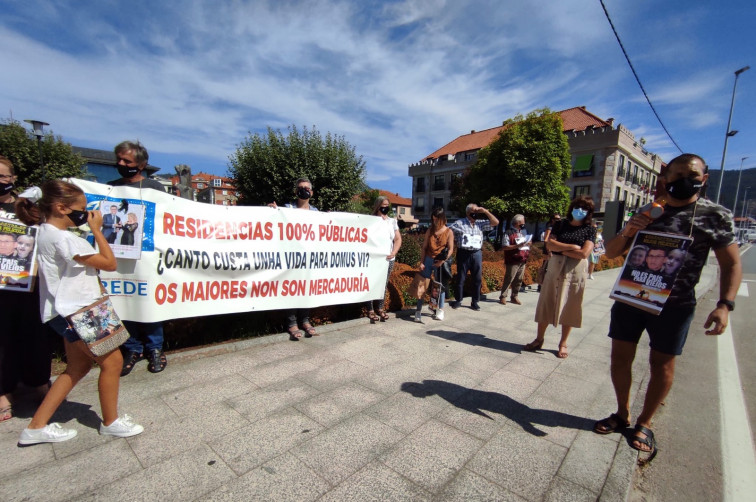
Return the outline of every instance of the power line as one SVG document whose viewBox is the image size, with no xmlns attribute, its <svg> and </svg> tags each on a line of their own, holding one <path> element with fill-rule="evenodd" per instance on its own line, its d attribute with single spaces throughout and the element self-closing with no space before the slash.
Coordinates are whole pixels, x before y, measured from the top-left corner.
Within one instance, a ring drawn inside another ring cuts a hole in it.
<svg viewBox="0 0 756 502">
<path fill-rule="evenodd" d="M 675 141 L 661 119 L 653 105 L 639 77 L 634 68 L 611 19 L 603 0 L 599 0 L 604 11 L 606 17 L 631 70 L 643 94 L 655 116 L 668 137 L 681 153 L 685 153 Z"/>
</svg>

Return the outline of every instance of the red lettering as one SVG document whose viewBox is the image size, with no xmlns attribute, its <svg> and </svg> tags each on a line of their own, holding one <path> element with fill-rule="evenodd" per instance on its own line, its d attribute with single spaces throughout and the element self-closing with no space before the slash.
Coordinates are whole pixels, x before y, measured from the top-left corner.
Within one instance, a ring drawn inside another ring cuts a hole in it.
<svg viewBox="0 0 756 502">
<path fill-rule="evenodd" d="M 175 235 L 173 227 L 174 220 L 173 219 L 173 215 L 165 211 L 163 219 L 163 233 L 171 235 Z"/>
</svg>

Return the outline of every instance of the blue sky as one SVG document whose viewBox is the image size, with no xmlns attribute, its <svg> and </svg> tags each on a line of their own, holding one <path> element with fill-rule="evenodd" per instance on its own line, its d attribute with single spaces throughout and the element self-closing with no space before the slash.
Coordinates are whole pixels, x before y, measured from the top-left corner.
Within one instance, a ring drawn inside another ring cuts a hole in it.
<svg viewBox="0 0 756 502">
<path fill-rule="evenodd" d="M 545 107 L 557 110 L 583 105 L 603 119 L 611 117 L 648 141 L 645 147 L 668 160 L 679 153 L 651 112 L 621 52 L 598 0 L 464 0 L 346 1 L 323 0 L 191 1 L 101 0 L 71 1 L 0 0 L 0 63 L 5 73 L 0 82 L 0 117 L 49 121 L 53 132 L 74 145 L 107 149 L 124 139 L 141 139 L 162 172 L 173 173 L 175 164 L 190 164 L 194 172 L 227 173 L 228 158 L 247 134 L 295 124 L 343 135 L 366 160 L 368 185 L 411 196 L 407 167 L 462 134 L 496 126 L 509 117 Z M 720 166 L 736 69 L 749 65 L 754 67 L 740 76 L 731 128 L 740 132 L 729 140 L 725 169 L 756 165 L 756 2 L 743 0 L 634 0 L 604 0 L 643 85 L 672 136 L 683 150 L 701 154 L 716 173 Z"/>
</svg>

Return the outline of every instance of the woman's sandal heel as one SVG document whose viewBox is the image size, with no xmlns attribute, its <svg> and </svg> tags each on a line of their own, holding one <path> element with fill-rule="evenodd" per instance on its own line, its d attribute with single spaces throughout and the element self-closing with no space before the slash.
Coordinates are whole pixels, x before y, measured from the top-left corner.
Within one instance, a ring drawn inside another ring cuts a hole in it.
<svg viewBox="0 0 756 502">
<path fill-rule="evenodd" d="M 537 341 L 538 340 L 531 342 L 523 346 L 523 350 L 528 351 L 534 351 L 539 350 L 543 347 L 544 341 L 545 340 Z"/>
</svg>

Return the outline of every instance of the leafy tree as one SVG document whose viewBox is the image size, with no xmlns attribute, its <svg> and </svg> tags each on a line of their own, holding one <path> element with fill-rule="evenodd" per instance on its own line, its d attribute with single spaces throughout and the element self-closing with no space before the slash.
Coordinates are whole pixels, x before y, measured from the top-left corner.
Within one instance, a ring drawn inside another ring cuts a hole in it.
<svg viewBox="0 0 756 502">
<path fill-rule="evenodd" d="M 0 127 L 0 153 L 11 160 L 18 178 L 17 185 L 21 187 L 39 185 L 42 180 L 42 173 L 40 169 L 38 140 L 36 136 L 19 122 L 14 120 L 4 120 Z M 73 152 L 70 144 L 63 141 L 60 136 L 56 137 L 51 133 L 47 133 L 42 139 L 42 152 L 46 179 L 52 179 L 66 177 L 84 177 L 86 161 L 78 154 Z"/>
<path fill-rule="evenodd" d="M 541 220 L 556 212 L 562 212 L 569 203 L 569 191 L 564 182 L 572 169 L 568 141 L 563 132 L 563 124 L 559 114 L 544 109 L 531 112 L 525 117 L 519 115 L 507 121 L 499 136 L 487 146 L 480 150 L 476 163 L 465 173 L 453 193 L 453 201 L 464 210 L 466 202 L 476 201 L 500 217 L 508 220 L 519 212 L 527 217 Z"/>
<path fill-rule="evenodd" d="M 316 128 L 299 130 L 293 125 L 288 127 L 288 135 L 284 136 L 281 131 L 268 127 L 266 136 L 251 134 L 238 146 L 236 151 L 229 159 L 229 176 L 233 178 L 240 193 L 240 205 L 262 205 L 275 201 L 280 204 L 290 201 L 293 197 L 294 182 L 299 178 L 306 177 L 313 183 L 313 204 L 321 210 L 343 210 L 348 207 L 353 196 L 364 189 L 365 163 L 361 156 L 357 156 L 354 148 L 343 137 L 327 133 L 324 138 Z"/>
<path fill-rule="evenodd" d="M 378 190 L 367 188 L 366 189 L 351 199 L 344 209 L 344 211 L 361 214 L 372 214 L 374 202 L 380 194 Z"/>
</svg>

